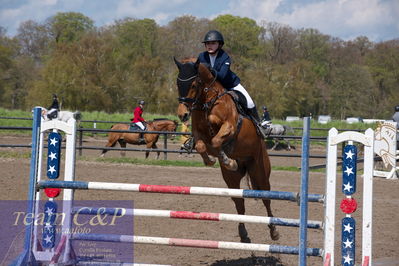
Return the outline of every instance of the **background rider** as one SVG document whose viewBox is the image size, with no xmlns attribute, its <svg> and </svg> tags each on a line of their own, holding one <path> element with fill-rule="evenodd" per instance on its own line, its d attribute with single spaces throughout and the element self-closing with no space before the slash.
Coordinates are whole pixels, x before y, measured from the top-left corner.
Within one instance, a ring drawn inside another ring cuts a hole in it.
<svg viewBox="0 0 399 266">
<path fill-rule="evenodd" d="M 271 125 L 272 123 L 269 112 L 266 106 L 263 106 L 262 108 L 263 112 L 261 125 L 264 127 L 267 127 Z"/>
<path fill-rule="evenodd" d="M 60 109 L 57 95 L 55 94 L 53 94 L 53 100 L 51 106 L 46 110 L 48 110 L 47 115 L 48 118 L 51 119 L 56 118 Z"/>
<path fill-rule="evenodd" d="M 137 103 L 140 104 L 134 109 L 133 113 L 133 117 L 131 120 L 132 123 L 138 126 L 141 130 L 145 131 L 145 127 L 144 122 L 145 124 L 145 119 L 142 117 L 144 109 L 145 104 L 145 100 L 141 100 Z M 144 142 L 143 133 L 140 133 L 140 142 Z"/>
</svg>

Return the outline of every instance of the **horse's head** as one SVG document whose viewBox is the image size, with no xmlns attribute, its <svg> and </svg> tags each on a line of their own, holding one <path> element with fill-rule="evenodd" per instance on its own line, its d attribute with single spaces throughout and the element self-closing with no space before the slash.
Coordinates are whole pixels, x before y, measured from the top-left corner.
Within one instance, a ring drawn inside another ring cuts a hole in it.
<svg viewBox="0 0 399 266">
<path fill-rule="evenodd" d="M 198 78 L 199 74 L 198 71 L 200 63 L 199 60 L 194 61 L 194 59 L 185 59 L 181 62 L 180 62 L 174 58 L 175 63 L 179 71 L 177 79 L 177 85 L 179 97 L 178 98 L 179 104 L 177 112 L 179 119 L 184 122 L 188 120 L 190 116 L 191 107 L 196 101 L 198 97 Z"/>
<path fill-rule="evenodd" d="M 178 125 L 178 121 L 174 120 L 166 120 L 165 123 L 165 129 L 164 129 L 165 131 L 176 132 Z"/>
<path fill-rule="evenodd" d="M 32 110 L 31 112 L 33 113 L 35 108 L 41 108 L 41 115 L 44 120 L 48 120 L 47 115 L 48 110 L 45 108 L 41 106 L 35 106 Z"/>
<path fill-rule="evenodd" d="M 155 120 L 151 122 L 149 122 L 153 127 L 155 131 L 166 131 L 175 132 L 177 129 L 178 125 L 178 121 L 174 120 L 162 119 L 158 119 L 160 120 Z"/>
</svg>

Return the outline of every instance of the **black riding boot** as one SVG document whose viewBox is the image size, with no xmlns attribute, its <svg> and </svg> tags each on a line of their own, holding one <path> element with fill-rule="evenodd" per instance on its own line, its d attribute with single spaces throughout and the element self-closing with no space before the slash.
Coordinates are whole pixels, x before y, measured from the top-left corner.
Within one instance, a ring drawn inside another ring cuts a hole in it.
<svg viewBox="0 0 399 266">
<path fill-rule="evenodd" d="M 263 138 L 267 138 L 268 134 L 265 129 L 261 126 L 261 122 L 259 116 L 256 106 L 255 107 L 248 109 L 249 113 L 249 114 L 256 125 Z"/>
<path fill-rule="evenodd" d="M 194 143 L 195 145 L 194 138 L 195 137 L 191 136 L 181 145 L 181 150 L 185 150 L 190 154 L 194 148 Z"/>
<path fill-rule="evenodd" d="M 144 134 L 142 131 L 139 136 L 139 144 L 146 144 L 146 142 L 144 138 Z"/>
</svg>

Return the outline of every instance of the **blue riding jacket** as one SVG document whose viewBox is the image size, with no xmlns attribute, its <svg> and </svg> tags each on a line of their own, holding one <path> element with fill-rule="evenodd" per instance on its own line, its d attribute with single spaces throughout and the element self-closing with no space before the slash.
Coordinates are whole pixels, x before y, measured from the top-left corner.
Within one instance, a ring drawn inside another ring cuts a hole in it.
<svg viewBox="0 0 399 266">
<path fill-rule="evenodd" d="M 230 70 L 231 61 L 229 55 L 221 49 L 219 49 L 217 56 L 214 63 L 213 69 L 216 73 L 217 77 L 217 80 L 222 84 L 224 88 L 229 89 L 231 89 L 235 87 L 239 84 L 240 84 L 240 79 L 234 72 Z M 206 51 L 201 53 L 200 53 L 198 58 L 201 63 L 207 64 L 211 66 L 209 53 Z"/>
</svg>

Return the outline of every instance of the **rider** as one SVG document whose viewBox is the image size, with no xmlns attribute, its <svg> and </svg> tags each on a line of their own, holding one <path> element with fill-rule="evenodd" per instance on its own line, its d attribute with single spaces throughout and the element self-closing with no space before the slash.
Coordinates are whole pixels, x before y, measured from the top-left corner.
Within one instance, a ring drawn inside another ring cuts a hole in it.
<svg viewBox="0 0 399 266">
<path fill-rule="evenodd" d="M 224 40 L 223 35 L 219 32 L 215 30 L 211 30 L 206 34 L 202 43 L 204 43 L 206 51 L 199 54 L 199 61 L 206 64 L 210 65 L 216 73 L 217 79 L 227 90 L 233 90 L 239 93 L 245 97 L 245 103 L 241 103 L 247 110 L 247 111 L 258 127 L 263 137 L 266 137 L 266 134 L 260 124 L 260 119 L 254 102 L 244 87 L 240 83 L 240 79 L 235 73 L 230 70 L 231 61 L 229 56 L 222 48 L 224 44 Z"/>
<path fill-rule="evenodd" d="M 142 123 L 145 123 L 145 119 L 142 116 L 144 109 L 145 101 L 143 100 L 141 100 L 137 103 L 139 104 L 134 110 L 134 116 L 131 120 L 132 123 L 136 125 L 143 131 L 145 131 L 145 125 Z M 143 142 L 144 140 L 143 133 L 140 133 L 140 138 L 139 142 Z"/>
<path fill-rule="evenodd" d="M 262 107 L 263 113 L 261 125 L 266 128 L 270 126 L 272 122 L 270 116 L 270 115 L 266 106 L 264 106 Z"/>
<path fill-rule="evenodd" d="M 53 94 L 53 101 L 51 105 L 48 109 L 47 116 L 50 120 L 56 118 L 58 115 L 58 111 L 60 110 L 59 105 L 58 98 L 56 94 Z"/>
</svg>

